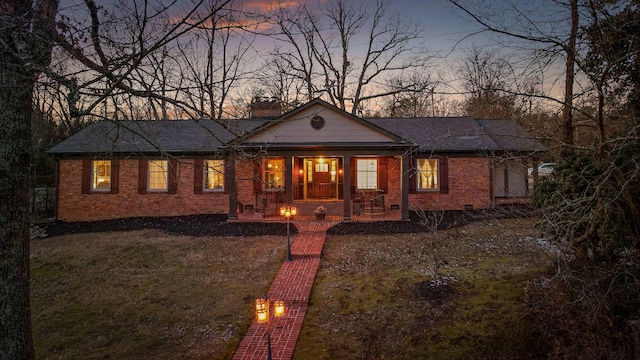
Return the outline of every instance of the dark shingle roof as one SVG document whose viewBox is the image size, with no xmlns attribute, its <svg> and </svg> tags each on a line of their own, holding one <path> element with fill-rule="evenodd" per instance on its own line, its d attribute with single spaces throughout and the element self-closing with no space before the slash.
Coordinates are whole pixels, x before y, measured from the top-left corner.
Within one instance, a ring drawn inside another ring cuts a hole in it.
<svg viewBox="0 0 640 360">
<path fill-rule="evenodd" d="M 547 149 L 513 120 L 501 119 L 477 119 L 476 121 L 480 124 L 488 135 L 492 137 L 492 138 L 500 148 L 506 151 L 524 151 L 529 152 L 546 151 Z"/>
<path fill-rule="evenodd" d="M 436 117 L 432 118 L 370 118 L 366 120 L 415 144 L 419 151 L 425 152 L 436 151 L 445 152 L 449 151 L 458 152 L 491 151 L 545 151 L 544 147 L 534 139 L 523 129 L 512 120 L 478 120 L 471 117 Z"/>
<path fill-rule="evenodd" d="M 222 146 L 245 134 L 263 123 L 255 120 L 229 120 L 220 122 L 212 120 L 160 120 L 156 121 L 100 121 L 92 124 L 49 150 L 52 154 L 139 153 L 156 153 L 160 151 L 187 153 L 209 153 L 219 151 Z"/>
<path fill-rule="evenodd" d="M 162 120 L 160 121 L 100 121 L 89 126 L 68 139 L 50 149 L 50 153 L 61 155 L 119 153 L 123 154 L 168 152 L 173 153 L 203 154 L 218 152 L 226 145 L 248 134 L 268 127 L 274 121 L 254 120 L 227 120 L 220 122 L 212 120 Z M 417 146 L 420 152 L 457 152 L 502 151 L 533 152 L 546 150 L 543 146 L 512 120 L 480 120 L 469 117 L 441 117 L 439 118 L 371 118 L 362 120 L 398 138 L 398 146 Z M 331 146 L 330 143 L 304 145 Z M 287 144 L 276 144 L 282 147 Z M 297 143 L 290 146 L 301 146 Z M 381 144 L 370 144 L 374 147 Z"/>
<path fill-rule="evenodd" d="M 463 151 L 496 150 L 498 146 L 482 129 L 478 123 L 471 117 L 456 117 L 454 118 L 373 118 L 367 120 L 391 132 L 395 133 L 418 146 L 419 151 Z"/>
</svg>

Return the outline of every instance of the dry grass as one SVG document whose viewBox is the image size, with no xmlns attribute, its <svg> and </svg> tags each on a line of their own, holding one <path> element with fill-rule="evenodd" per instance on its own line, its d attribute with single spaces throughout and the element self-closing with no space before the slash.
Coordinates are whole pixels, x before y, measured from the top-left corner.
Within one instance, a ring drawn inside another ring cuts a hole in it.
<svg viewBox="0 0 640 360">
<path fill-rule="evenodd" d="M 311 304 L 294 355 L 295 359 L 400 359 L 415 358 L 444 359 L 530 359 L 539 357 L 541 351 L 535 332 L 524 321 L 523 286 L 549 263 L 549 249 L 539 242 L 531 220 L 493 220 L 475 223 L 436 234 L 428 233 L 384 235 L 344 235 L 328 236 L 311 298 Z M 41 359 L 87 359 L 106 358 L 129 359 L 229 359 L 252 321 L 253 300 L 266 291 L 284 259 L 283 236 L 241 237 L 203 237 L 173 236 L 157 230 L 68 235 L 32 241 L 32 288 L 34 333 L 37 356 Z M 441 286 L 434 286 L 435 273 Z"/>
<path fill-rule="evenodd" d="M 252 320 L 253 300 L 266 291 L 284 259 L 282 236 L 244 237 L 200 237 L 174 236 L 155 230 L 67 235 L 35 240 L 31 243 L 32 309 L 36 354 L 39 359 L 89 359 L 104 358 L 127 359 L 223 359 L 231 356 Z"/>
<path fill-rule="evenodd" d="M 320 267 L 312 293 L 310 306 L 294 355 L 294 359 L 490 359 L 528 359 L 540 357 L 543 351 L 537 343 L 537 336 L 523 319 L 526 309 L 523 305 L 524 283 L 543 270 L 550 261 L 549 250 L 537 239 L 532 220 L 490 220 L 434 234 L 428 233 L 393 235 L 332 236 L 327 238 Z M 437 271 L 440 286 L 436 286 L 433 260 L 441 261 Z"/>
</svg>

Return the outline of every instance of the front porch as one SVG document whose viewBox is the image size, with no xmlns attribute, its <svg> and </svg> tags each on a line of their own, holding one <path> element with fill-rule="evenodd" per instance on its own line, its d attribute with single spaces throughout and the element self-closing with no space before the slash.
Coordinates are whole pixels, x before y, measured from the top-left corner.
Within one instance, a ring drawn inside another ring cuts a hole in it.
<svg viewBox="0 0 640 360">
<path fill-rule="evenodd" d="M 364 206 L 363 211 L 357 212 L 352 212 L 350 220 L 345 220 L 343 214 L 343 200 L 294 200 L 292 204 L 297 210 L 297 215 L 292 217 L 292 221 L 302 221 L 306 222 L 317 221 L 315 211 L 320 205 L 326 209 L 325 222 L 357 222 L 380 221 L 402 221 L 402 214 L 400 210 L 387 210 L 383 212 L 373 211 L 368 206 Z M 237 214 L 237 221 L 285 221 L 287 219 L 277 213 L 272 211 L 264 213 L 255 209 L 253 210 L 245 210 Z"/>
<path fill-rule="evenodd" d="M 408 171 L 401 171 L 409 168 L 408 158 L 400 156 L 395 150 L 379 151 L 385 154 L 371 155 L 357 155 L 336 150 L 329 155 L 318 156 L 317 151 L 298 151 L 296 155 L 283 151 L 279 152 L 272 150 L 274 156 L 259 158 L 249 163 L 240 163 L 237 170 L 233 161 L 229 171 L 237 179 L 244 179 L 237 183 L 229 182 L 228 191 L 230 195 L 229 209 L 230 219 L 236 219 L 247 221 L 255 219 L 276 221 L 280 218 L 279 209 L 283 206 L 296 206 L 299 219 L 314 220 L 316 209 L 320 206 L 326 208 L 325 221 L 369 221 L 408 220 Z"/>
</svg>

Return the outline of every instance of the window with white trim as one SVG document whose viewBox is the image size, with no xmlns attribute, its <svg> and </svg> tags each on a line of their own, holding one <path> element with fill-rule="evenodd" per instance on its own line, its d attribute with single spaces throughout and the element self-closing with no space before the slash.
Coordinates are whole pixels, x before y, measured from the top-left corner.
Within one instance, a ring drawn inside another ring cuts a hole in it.
<svg viewBox="0 0 640 360">
<path fill-rule="evenodd" d="M 204 191 L 224 191 L 224 160 L 205 160 L 203 168 L 204 174 Z"/>
<path fill-rule="evenodd" d="M 357 189 L 377 189 L 377 183 L 378 175 L 377 170 L 378 168 L 377 159 L 357 159 L 356 165 L 357 171 Z"/>
<path fill-rule="evenodd" d="M 417 189 L 420 190 L 439 190 L 438 171 L 438 159 L 417 159 L 417 182 L 418 180 Z"/>
<path fill-rule="evenodd" d="M 93 160 L 91 163 L 91 191 L 100 192 L 107 192 L 111 191 L 111 160 Z"/>
<path fill-rule="evenodd" d="M 149 160 L 148 165 L 148 182 L 147 187 L 149 191 L 168 191 L 168 160 Z"/>
</svg>

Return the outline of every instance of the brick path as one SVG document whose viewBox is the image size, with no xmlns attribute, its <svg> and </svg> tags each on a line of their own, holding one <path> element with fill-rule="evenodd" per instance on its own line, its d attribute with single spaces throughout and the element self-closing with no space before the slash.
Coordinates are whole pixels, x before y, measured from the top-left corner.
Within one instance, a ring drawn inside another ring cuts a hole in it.
<svg viewBox="0 0 640 360">
<path fill-rule="evenodd" d="M 279 318 L 272 318 L 271 324 L 272 359 L 292 359 L 293 353 L 304 319 L 308 307 L 309 297 L 318 268 L 327 230 L 337 222 L 304 221 L 294 222 L 299 232 L 292 240 L 291 245 L 292 262 L 285 261 L 267 293 L 271 300 L 285 300 L 286 314 Z M 267 359 L 267 347 L 266 324 L 259 324 L 255 319 L 235 353 L 234 360 Z"/>
</svg>

